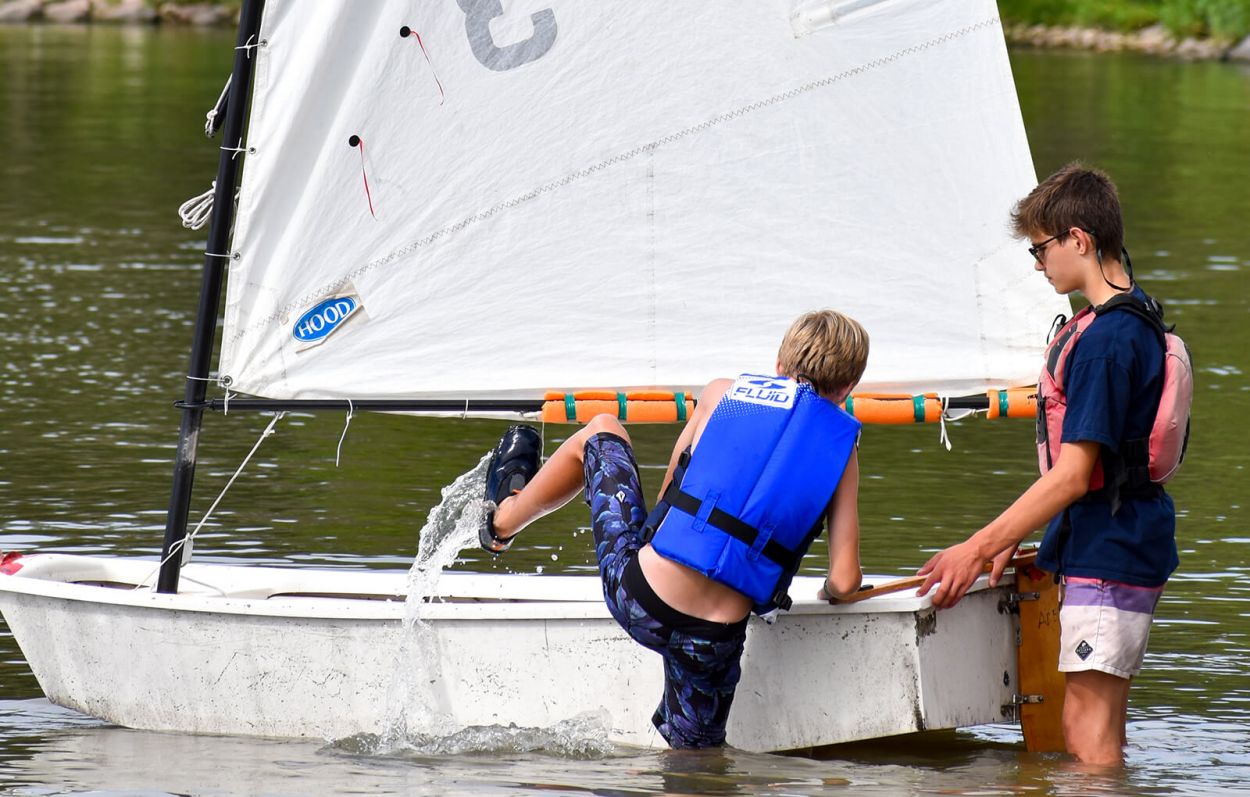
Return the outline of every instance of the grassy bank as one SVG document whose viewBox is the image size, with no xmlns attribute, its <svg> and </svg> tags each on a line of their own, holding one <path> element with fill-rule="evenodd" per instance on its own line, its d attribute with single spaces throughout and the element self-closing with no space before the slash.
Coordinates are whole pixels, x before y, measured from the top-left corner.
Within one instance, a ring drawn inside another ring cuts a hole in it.
<svg viewBox="0 0 1250 797">
<path fill-rule="evenodd" d="M 999 0 L 1000 11 L 1007 22 L 1014 23 L 1091 27 L 1126 32 L 1161 24 L 1178 37 L 1208 37 L 1229 40 L 1239 39 L 1250 34 L 1250 0 Z"/>
</svg>

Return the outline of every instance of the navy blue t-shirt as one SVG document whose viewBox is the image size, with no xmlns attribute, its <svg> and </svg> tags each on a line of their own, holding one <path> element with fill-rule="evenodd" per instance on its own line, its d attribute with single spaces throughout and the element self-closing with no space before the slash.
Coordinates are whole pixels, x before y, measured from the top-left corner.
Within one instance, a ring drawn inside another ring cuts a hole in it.
<svg viewBox="0 0 1250 797">
<path fill-rule="evenodd" d="M 1081 335 L 1071 353 L 1066 367 L 1065 386 L 1067 408 L 1063 424 L 1062 443 L 1092 441 L 1113 452 L 1118 451 L 1122 441 L 1148 436 L 1156 414 L 1163 383 L 1164 352 L 1158 333 L 1143 319 L 1128 311 L 1114 310 L 1096 319 Z M 1065 533 L 1062 513 L 1051 521 L 1039 549 L 1037 565 L 1048 571 L 1073 576 L 1107 579 L 1140 586 L 1162 586 L 1179 563 L 1175 540 L 1175 511 L 1171 497 L 1162 494 L 1150 499 L 1126 499 L 1113 516 L 1110 501 L 1080 501 L 1065 509 L 1069 523 Z M 1144 294 L 1135 286 L 1132 294 L 1144 299 Z"/>
</svg>

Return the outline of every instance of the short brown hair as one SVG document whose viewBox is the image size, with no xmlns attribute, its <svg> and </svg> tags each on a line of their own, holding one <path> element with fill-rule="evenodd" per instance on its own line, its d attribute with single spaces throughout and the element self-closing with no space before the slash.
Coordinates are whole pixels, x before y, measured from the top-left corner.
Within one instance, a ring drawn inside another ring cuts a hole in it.
<svg viewBox="0 0 1250 797">
<path fill-rule="evenodd" d="M 780 375 L 809 382 L 818 393 L 826 396 L 858 383 L 866 367 L 869 348 L 869 338 L 864 328 L 852 318 L 832 310 L 807 312 L 794 321 L 784 336 L 778 354 L 778 366 Z"/>
<path fill-rule="evenodd" d="M 1123 242 L 1123 220 L 1116 186 L 1106 174 L 1098 170 L 1087 168 L 1079 162 L 1072 162 L 1060 169 L 1037 186 L 1017 204 L 1011 215 L 1013 232 L 1022 237 L 1033 235 L 1060 235 L 1075 226 L 1093 235 L 1100 254 L 1119 260 Z"/>
</svg>

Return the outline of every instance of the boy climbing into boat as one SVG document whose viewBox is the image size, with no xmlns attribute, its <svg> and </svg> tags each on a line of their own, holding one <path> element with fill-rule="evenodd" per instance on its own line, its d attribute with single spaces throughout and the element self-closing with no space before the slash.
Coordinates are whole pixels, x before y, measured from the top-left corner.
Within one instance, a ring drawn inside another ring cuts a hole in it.
<svg viewBox="0 0 1250 797">
<path fill-rule="evenodd" d="M 520 529 L 583 493 L 590 510 L 595 548 L 608 609 L 634 640 L 664 657 L 664 695 L 652 721 L 662 736 L 675 749 L 723 745 L 728 714 L 738 680 L 748 615 L 789 608 L 787 589 L 807 549 L 826 523 L 829 528 L 829 570 L 818 597 L 830 601 L 850 594 L 860 587 L 857 444 L 860 424 L 837 407 L 863 375 L 868 352 L 868 335 L 857 322 L 833 310 L 804 314 L 791 325 L 780 346 L 775 376 L 745 376 L 708 383 L 674 447 L 655 511 L 648 513 L 628 433 L 615 417 L 601 414 L 566 440 L 539 470 L 540 439 L 533 427 L 512 426 L 500 441 L 488 470 L 486 496 L 498 506 L 486 518 L 480 535 L 484 549 L 498 554 L 507 549 Z"/>
<path fill-rule="evenodd" d="M 1172 471 L 1179 463 L 1187 430 L 1188 396 L 1174 389 L 1161 308 L 1134 283 L 1123 240 L 1122 218 L 1116 187 L 1105 174 L 1071 163 L 1041 183 L 1017 205 L 1012 217 L 1015 233 L 1028 238 L 1035 266 L 1061 295 L 1078 291 L 1093 306 L 1066 323 L 1050 343 L 1039 385 L 1038 442 L 1042 476 L 999 516 L 963 542 L 935 554 L 918 572 L 926 577 L 920 595 L 937 585 L 932 602 L 942 608 L 955 605 L 991 560 L 991 585 L 996 583 L 1019 542 L 1048 520 L 1036 563 L 1062 580 L 1060 671 L 1065 673 L 1063 725 L 1067 750 L 1082 762 L 1107 765 L 1122 762 L 1129 685 L 1142 666 L 1154 609 L 1167 579 L 1178 565 L 1173 504 L 1156 472 L 1156 457 L 1172 456 Z"/>
</svg>

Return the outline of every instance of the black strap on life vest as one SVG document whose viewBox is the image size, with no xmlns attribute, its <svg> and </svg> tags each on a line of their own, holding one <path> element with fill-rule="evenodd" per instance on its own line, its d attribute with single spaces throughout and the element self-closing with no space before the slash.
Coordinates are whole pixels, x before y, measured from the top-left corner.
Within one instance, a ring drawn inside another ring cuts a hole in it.
<svg viewBox="0 0 1250 797">
<path fill-rule="evenodd" d="M 1112 515 L 1116 513 L 1124 500 L 1155 498 L 1163 493 L 1162 486 L 1151 481 L 1149 473 L 1149 436 L 1121 441 L 1118 451 L 1113 452 L 1105 446 L 1101 446 L 1100 459 L 1103 470 L 1104 483 L 1100 489 L 1087 493 L 1080 502 L 1110 502 Z M 1121 293 L 1094 308 L 1095 316 L 1118 310 L 1128 312 L 1146 322 L 1156 334 L 1166 353 L 1167 346 L 1166 334 L 1175 328 L 1164 323 L 1162 306 L 1153 298 L 1148 296 L 1144 301 L 1129 293 Z"/>
<path fill-rule="evenodd" d="M 680 456 L 669 484 L 661 498 L 646 520 L 641 534 L 644 544 L 650 542 L 670 509 L 675 508 L 697 518 L 703 501 L 679 489 L 692 456 L 689 447 Z M 761 549 L 761 554 L 781 568 L 784 573 L 792 576 L 796 572 L 807 548 L 823 528 L 823 515 L 817 521 L 798 551 L 792 550 L 772 539 L 767 540 Z M 718 508 L 713 508 L 706 522 L 750 547 L 754 547 L 760 534 L 757 528 Z M 771 604 L 788 611 L 793 602 L 783 587 L 779 587 L 771 599 Z M 783 576 L 781 581 L 786 582 L 790 580 Z"/>
<path fill-rule="evenodd" d="M 758 529 L 736 517 L 717 508 L 713 508 L 706 522 L 750 547 L 754 547 L 760 533 Z M 662 500 L 671 507 L 678 509 L 692 516 L 698 516 L 702 505 L 701 500 L 681 490 L 674 478 L 666 490 Z M 768 539 L 762 547 L 760 553 L 787 572 L 796 565 L 800 558 L 796 552 L 790 550 L 773 539 Z"/>
<path fill-rule="evenodd" d="M 1174 331 L 1174 325 L 1166 325 L 1163 319 L 1164 313 L 1162 305 L 1152 297 L 1147 296 L 1144 301 L 1129 293 L 1123 293 L 1115 295 L 1107 301 L 1093 309 L 1096 316 L 1101 316 L 1116 309 L 1126 311 L 1142 319 L 1156 332 L 1161 344 L 1166 349 L 1166 334 Z"/>
<path fill-rule="evenodd" d="M 1115 515 L 1125 500 L 1142 500 L 1154 498 L 1164 493 L 1163 487 L 1150 480 L 1149 473 L 1149 438 L 1136 438 L 1120 442 L 1119 451 L 1114 452 L 1105 446 L 1100 446 L 1099 461 L 1103 470 L 1103 486 L 1084 495 L 1078 503 L 1093 503 L 1108 502 L 1111 506 L 1111 514 Z"/>
</svg>

